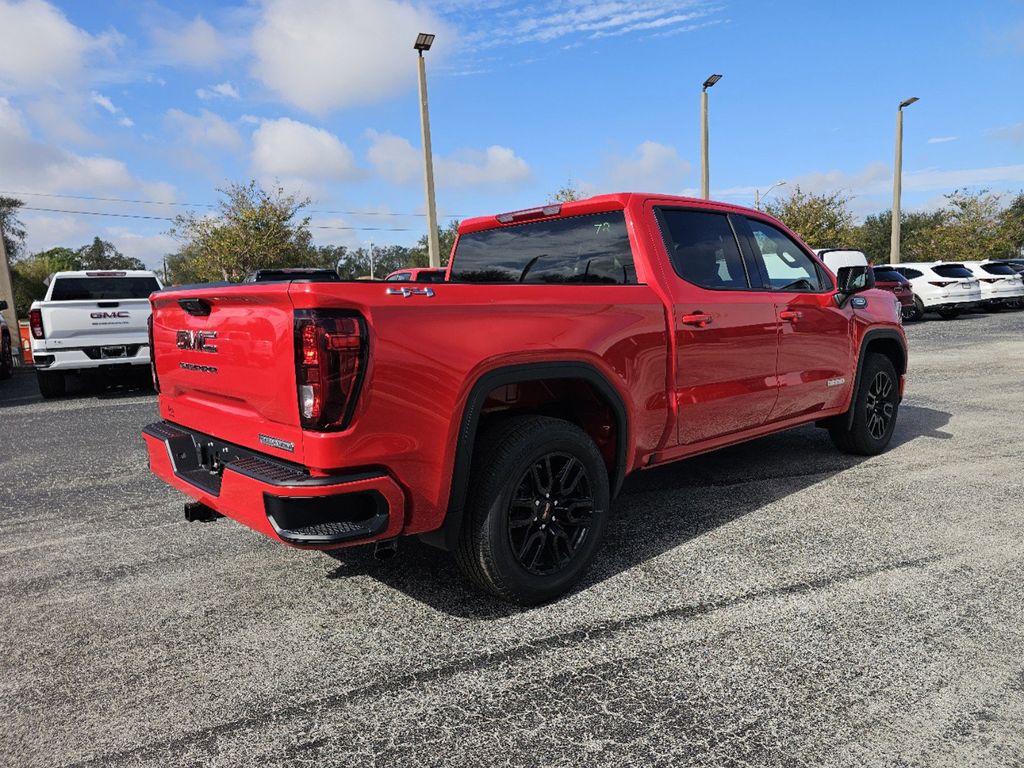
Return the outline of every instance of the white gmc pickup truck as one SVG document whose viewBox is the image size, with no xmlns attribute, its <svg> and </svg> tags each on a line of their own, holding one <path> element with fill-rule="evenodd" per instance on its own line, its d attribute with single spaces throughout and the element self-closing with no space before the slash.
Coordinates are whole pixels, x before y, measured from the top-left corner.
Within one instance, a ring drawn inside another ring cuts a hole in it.
<svg viewBox="0 0 1024 768">
<path fill-rule="evenodd" d="M 58 272 L 51 276 L 46 297 L 32 304 L 29 315 L 32 353 L 41 394 L 46 398 L 61 396 L 65 390 L 65 374 L 86 370 L 118 366 L 123 370 L 141 370 L 150 363 L 148 324 L 151 311 L 148 296 L 162 287 L 154 272 L 134 271 L 80 271 Z"/>
</svg>

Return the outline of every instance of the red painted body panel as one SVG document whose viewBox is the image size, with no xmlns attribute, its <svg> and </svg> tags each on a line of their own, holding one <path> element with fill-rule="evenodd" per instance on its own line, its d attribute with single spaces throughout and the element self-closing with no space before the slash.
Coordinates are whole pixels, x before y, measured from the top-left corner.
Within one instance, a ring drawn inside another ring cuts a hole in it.
<svg viewBox="0 0 1024 768">
<path fill-rule="evenodd" d="M 378 488 L 393 505 L 389 529 L 378 538 L 432 531 L 442 526 L 448 508 L 462 416 L 474 384 L 487 372 L 522 363 L 581 361 L 601 373 L 622 399 L 627 419 L 626 472 L 846 411 L 851 394 L 860 342 L 866 329 L 884 327 L 902 332 L 890 294 L 872 291 L 865 309 L 837 308 L 833 295 L 709 291 L 678 279 L 668 262 L 650 205 L 661 202 L 760 216 L 756 212 L 716 203 L 643 194 L 618 194 L 562 205 L 560 216 L 624 209 L 639 285 L 432 284 L 432 294 L 386 295 L 386 282 L 258 284 L 165 291 L 154 296 L 154 342 L 163 419 L 307 468 L 314 476 L 361 469 L 384 469 L 396 488 Z M 365 374 L 349 426 L 341 432 L 315 432 L 299 427 L 292 313 L 308 309 L 340 309 L 359 312 L 366 320 L 368 352 Z M 259 482 L 226 471 L 220 496 L 214 498 L 174 476 L 161 441 L 147 437 L 153 471 L 176 487 L 233 518 L 275 538 L 263 512 Z M 216 329 L 216 354 L 175 347 L 176 332 Z M 177 303 L 182 298 L 206 300 L 210 316 L 190 316 Z M 681 316 L 700 311 L 714 314 L 715 322 L 703 329 L 682 323 Z M 460 233 L 502 226 L 493 216 L 463 222 Z M 267 445 L 260 436 L 295 444 L 293 451 Z M 781 319 L 784 312 L 800 312 L 798 321 Z M 216 366 L 216 374 L 193 367 Z"/>
</svg>

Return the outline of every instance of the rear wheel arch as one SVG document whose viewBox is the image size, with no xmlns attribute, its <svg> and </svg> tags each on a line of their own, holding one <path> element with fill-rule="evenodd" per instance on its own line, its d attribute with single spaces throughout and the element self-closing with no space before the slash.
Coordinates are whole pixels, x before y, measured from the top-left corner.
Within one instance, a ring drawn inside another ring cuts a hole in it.
<svg viewBox="0 0 1024 768">
<path fill-rule="evenodd" d="M 614 450 L 608 468 L 608 473 L 612 497 L 616 495 L 625 476 L 630 433 L 626 404 L 619 392 L 602 372 L 592 364 L 578 361 L 546 361 L 542 362 L 510 365 L 488 371 L 480 375 L 471 388 L 460 417 L 448 505 L 444 523 L 440 529 L 421 536 L 427 543 L 452 551 L 458 544 L 469 483 L 471 466 L 477 439 L 487 423 L 483 410 L 489 396 L 497 389 L 512 385 L 531 385 L 552 382 L 565 384 L 574 381 L 582 382 L 589 386 L 608 408 L 615 423 Z M 539 409 L 527 410 L 512 409 L 509 413 L 545 413 Z M 563 414 L 560 418 L 573 422 Z"/>
</svg>

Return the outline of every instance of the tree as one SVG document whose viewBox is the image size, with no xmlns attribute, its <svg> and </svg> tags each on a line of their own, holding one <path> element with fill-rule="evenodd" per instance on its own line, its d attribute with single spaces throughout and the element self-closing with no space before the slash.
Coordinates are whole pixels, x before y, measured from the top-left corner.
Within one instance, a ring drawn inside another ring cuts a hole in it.
<svg viewBox="0 0 1024 768">
<path fill-rule="evenodd" d="M 0 229 L 3 235 L 4 245 L 9 261 L 13 263 L 21 256 L 24 246 L 26 231 L 24 226 L 17 216 L 17 210 L 24 205 L 22 201 L 9 197 L 0 196 Z"/>
<path fill-rule="evenodd" d="M 78 269 L 107 270 L 140 270 L 145 269 L 144 263 L 137 258 L 125 256 L 111 243 L 96 236 L 90 245 L 83 246 L 74 252 L 79 264 Z"/>
<path fill-rule="evenodd" d="M 931 258 L 949 261 L 978 260 L 1003 257 L 1010 251 L 1010 245 L 1000 224 L 1000 196 L 985 189 L 971 192 L 962 188 L 946 195 L 947 205 L 942 226 L 934 232 L 928 246 L 931 251 Z"/>
<path fill-rule="evenodd" d="M 576 184 L 571 178 L 549 198 L 549 202 L 554 203 L 560 203 L 576 201 L 584 198 L 583 194 L 576 185 Z"/>
<path fill-rule="evenodd" d="M 1007 207 L 1003 209 L 999 215 L 999 222 L 1000 236 L 1007 246 L 1007 255 L 1019 257 L 1024 253 L 1024 191 L 1020 191 L 1011 201 Z"/>
<path fill-rule="evenodd" d="M 177 216 L 170 234 L 183 242 L 174 266 L 202 280 L 219 280 L 239 281 L 255 269 L 303 266 L 308 265 L 312 250 L 308 216 L 299 217 L 301 211 L 309 205 L 309 199 L 286 194 L 281 186 L 267 191 L 252 180 L 248 185 L 234 184 L 220 191 L 225 197 L 218 205 L 219 215 L 210 218 L 190 213 Z"/>
<path fill-rule="evenodd" d="M 929 212 L 901 212 L 901 261 L 924 261 L 935 258 L 932 254 L 932 244 L 936 230 L 943 226 L 945 213 L 941 210 Z M 891 210 L 867 216 L 864 222 L 851 231 L 848 245 L 864 252 L 873 263 L 887 263 L 889 258 L 891 239 Z"/>
<path fill-rule="evenodd" d="M 460 221 L 452 218 L 446 226 L 439 229 L 439 258 L 441 266 L 445 266 L 450 258 L 451 251 L 458 233 Z M 424 234 L 413 248 L 408 249 L 408 262 L 401 264 L 395 268 L 429 267 L 429 255 L 428 236 Z"/>
<path fill-rule="evenodd" d="M 809 245 L 814 248 L 841 247 L 848 241 L 853 224 L 853 216 L 848 207 L 849 198 L 840 192 L 818 194 L 804 191 L 797 185 L 792 188 L 787 196 L 769 202 L 765 207 L 766 212 L 779 219 L 795 232 Z"/>
</svg>

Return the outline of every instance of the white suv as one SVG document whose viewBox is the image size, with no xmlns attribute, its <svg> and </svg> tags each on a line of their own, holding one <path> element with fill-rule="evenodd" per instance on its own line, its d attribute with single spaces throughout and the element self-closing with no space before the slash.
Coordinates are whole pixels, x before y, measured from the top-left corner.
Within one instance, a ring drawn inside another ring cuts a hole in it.
<svg viewBox="0 0 1024 768">
<path fill-rule="evenodd" d="M 1024 278 L 1005 262 L 984 261 L 982 262 L 963 262 L 964 266 L 968 269 L 979 279 L 983 303 L 988 308 L 997 310 L 1006 307 L 1019 307 L 1024 301 Z"/>
<path fill-rule="evenodd" d="M 955 318 L 963 311 L 980 305 L 982 298 L 980 282 L 968 268 L 959 263 L 937 262 L 933 263 L 907 263 L 891 265 L 893 269 L 904 276 L 910 282 L 914 294 L 915 310 L 915 319 L 921 319 L 926 311 L 935 311 L 945 319 Z"/>
</svg>

